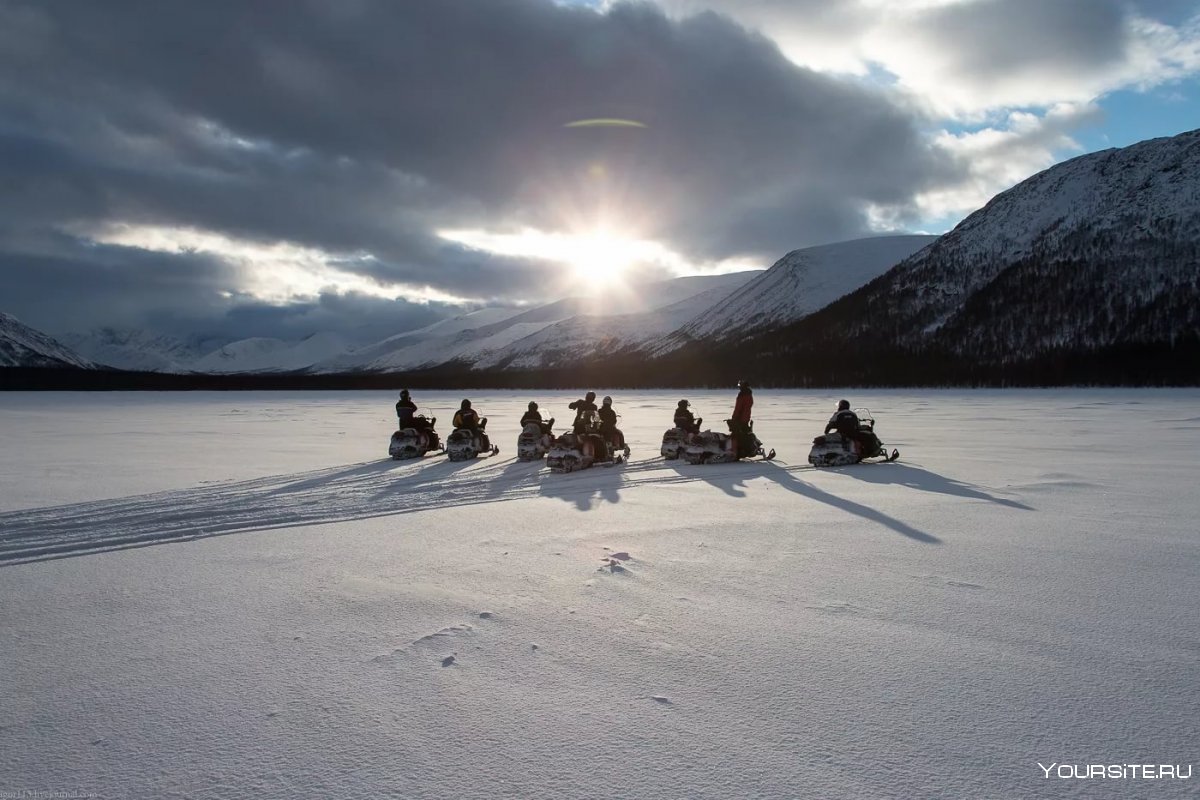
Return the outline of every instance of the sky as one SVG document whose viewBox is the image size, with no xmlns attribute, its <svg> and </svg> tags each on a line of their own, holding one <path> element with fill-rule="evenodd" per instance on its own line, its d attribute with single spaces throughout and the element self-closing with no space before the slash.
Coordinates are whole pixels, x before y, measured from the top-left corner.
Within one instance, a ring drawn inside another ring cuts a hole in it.
<svg viewBox="0 0 1200 800">
<path fill-rule="evenodd" d="M 231 0 L 113 0 L 103 3 L 0 0 L 0 310 L 51 333 L 134 327 L 175 335 L 303 337 L 325 329 L 368 341 L 485 305 L 532 305 L 608 284 L 765 267 L 795 248 L 887 233 L 946 231 L 1001 190 L 1067 157 L 1193 129 L 1200 118 L 1200 10 L 1180 0 L 532 0 L 297 0 L 287 6 Z"/>
</svg>

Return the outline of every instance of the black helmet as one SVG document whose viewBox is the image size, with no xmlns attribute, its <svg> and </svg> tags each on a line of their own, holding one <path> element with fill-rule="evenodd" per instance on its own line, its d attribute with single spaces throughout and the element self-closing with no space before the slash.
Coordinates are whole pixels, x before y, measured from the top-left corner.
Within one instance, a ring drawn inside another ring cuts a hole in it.
<svg viewBox="0 0 1200 800">
<path fill-rule="evenodd" d="M 471 409 L 471 403 L 469 399 L 462 400 L 460 408 L 463 410 Z"/>
<path fill-rule="evenodd" d="M 605 396 L 602 401 L 603 405 L 610 405 L 612 404 L 612 400 L 611 396 Z"/>
<path fill-rule="evenodd" d="M 534 411 L 538 409 L 538 405 L 536 402 L 532 401 L 528 403 L 528 408 L 530 411 Z"/>
<path fill-rule="evenodd" d="M 407 399 L 410 395 L 409 390 L 405 389 L 400 391 L 400 397 L 403 399 Z"/>
<path fill-rule="evenodd" d="M 689 401 L 685 399 L 681 399 L 678 404 L 678 408 L 685 408 L 690 405 Z"/>
<path fill-rule="evenodd" d="M 585 401 L 591 402 L 595 400 L 596 395 L 594 391 L 588 391 L 585 396 Z"/>
<path fill-rule="evenodd" d="M 839 401 L 838 406 L 838 411 L 845 410 L 849 410 L 850 404 L 848 400 L 843 399 Z"/>
<path fill-rule="evenodd" d="M 737 386 L 740 390 L 750 390 L 751 388 L 750 384 L 744 380 L 739 380 Z"/>
</svg>

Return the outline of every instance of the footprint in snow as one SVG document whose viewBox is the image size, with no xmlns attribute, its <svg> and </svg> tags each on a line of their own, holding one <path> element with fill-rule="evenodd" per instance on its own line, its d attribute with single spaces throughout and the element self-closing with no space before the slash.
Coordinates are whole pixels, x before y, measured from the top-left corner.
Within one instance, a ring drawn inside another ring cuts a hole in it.
<svg viewBox="0 0 1200 800">
<path fill-rule="evenodd" d="M 610 552 L 601 558 L 606 559 L 615 559 L 623 561 L 631 559 L 631 555 L 625 551 L 612 552 L 610 547 L 605 546 L 603 549 Z"/>
<path fill-rule="evenodd" d="M 413 641 L 414 645 L 431 642 L 464 633 L 468 633 L 474 630 L 472 625 L 465 623 L 447 627 Z"/>
<path fill-rule="evenodd" d="M 633 558 L 627 551 L 620 551 L 618 552 L 611 552 L 601 557 L 602 565 L 598 571 L 603 572 L 610 572 L 614 574 L 629 574 L 629 570 L 623 564 Z M 606 546 L 604 550 L 610 550 Z"/>
<path fill-rule="evenodd" d="M 443 668 L 451 666 L 456 663 L 456 656 L 452 654 L 443 658 L 441 661 L 441 665 Z"/>
</svg>

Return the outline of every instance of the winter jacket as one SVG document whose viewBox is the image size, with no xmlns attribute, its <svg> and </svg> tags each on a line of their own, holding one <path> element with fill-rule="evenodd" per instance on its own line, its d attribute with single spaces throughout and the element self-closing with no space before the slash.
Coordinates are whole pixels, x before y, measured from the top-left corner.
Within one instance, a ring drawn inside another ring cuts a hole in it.
<svg viewBox="0 0 1200 800">
<path fill-rule="evenodd" d="M 410 426 L 418 406 L 410 399 L 401 399 L 396 404 L 396 411 L 402 427 Z"/>
<path fill-rule="evenodd" d="M 733 413 L 732 420 L 747 425 L 751 422 L 751 411 L 753 403 L 753 399 L 752 392 L 748 389 L 739 391 L 737 396 Z"/>
<path fill-rule="evenodd" d="M 841 435 L 849 437 L 854 437 L 859 431 L 860 423 L 856 414 L 848 409 L 844 409 L 836 412 L 830 419 L 825 429 L 825 434 L 835 429 Z"/>
<path fill-rule="evenodd" d="M 675 426 L 684 430 L 690 431 L 696 427 L 695 416 L 688 408 L 680 408 L 675 411 L 673 422 Z"/>
<path fill-rule="evenodd" d="M 533 410 L 529 410 L 521 417 L 520 424 L 522 428 L 527 424 L 531 422 L 539 423 L 539 425 L 543 423 L 543 419 L 539 411 Z"/>
<path fill-rule="evenodd" d="M 584 418 L 588 411 L 594 412 L 598 409 L 595 403 L 584 399 L 580 399 L 570 403 L 569 408 L 576 411 L 576 416 L 574 422 L 574 426 L 577 433 L 582 426 Z"/>
<path fill-rule="evenodd" d="M 480 420 L 478 413 L 473 409 L 460 409 L 455 415 L 453 419 L 453 426 L 456 428 L 468 428 L 475 429 L 479 428 Z"/>
<path fill-rule="evenodd" d="M 617 415 L 614 409 L 610 406 L 602 406 L 599 410 L 599 416 L 602 428 L 608 429 L 615 428 L 617 421 Z"/>
</svg>

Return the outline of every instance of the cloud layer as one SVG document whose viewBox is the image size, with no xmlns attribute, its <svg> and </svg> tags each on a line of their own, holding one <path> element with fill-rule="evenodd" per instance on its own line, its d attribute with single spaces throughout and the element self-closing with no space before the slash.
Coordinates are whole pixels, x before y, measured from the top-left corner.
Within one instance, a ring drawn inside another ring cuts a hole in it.
<svg viewBox="0 0 1200 800">
<path fill-rule="evenodd" d="M 312 325 L 341 330 L 394 317 L 394 330 L 424 322 L 461 302 L 533 302 L 568 292 L 574 274 L 550 258 L 481 252 L 437 235 L 445 230 L 587 234 L 599 225 L 659 246 L 670 255 L 649 270 L 751 258 L 764 265 L 787 250 L 968 211 L 995 191 L 1051 162 L 1077 124 L 1096 113 L 1089 100 L 1104 89 L 1196 68 L 1182 4 L 1120 4 L 1097 0 L 1024 0 L 912 3 L 723 1 L 608 5 L 602 10 L 541 0 L 440 0 L 430 3 L 353 0 L 288 4 L 151 0 L 49 4 L 12 0 L 0 4 L 0 259 L 7 309 L 59 332 L 99 324 L 217 327 L 268 333 Z M 993 116 L 997 133 L 939 132 L 938 113 Z M 634 119 L 644 127 L 568 127 L 586 118 Z M 882 64 L 896 80 L 865 79 Z M 1007 105 L 1040 106 L 1011 116 Z"/>
</svg>

